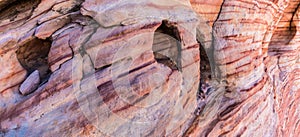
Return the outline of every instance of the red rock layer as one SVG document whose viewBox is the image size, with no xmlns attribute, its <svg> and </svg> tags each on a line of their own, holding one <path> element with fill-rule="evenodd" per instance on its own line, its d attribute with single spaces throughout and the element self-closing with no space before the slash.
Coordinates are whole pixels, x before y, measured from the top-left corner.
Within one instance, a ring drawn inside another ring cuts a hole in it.
<svg viewBox="0 0 300 137">
<path fill-rule="evenodd" d="M 283 136 L 296 136 L 300 134 L 300 115 L 299 110 L 300 98 L 300 77 L 299 34 L 300 0 L 279 0 L 275 1 L 261 0 L 226 0 L 222 1 L 202 0 L 141 0 L 137 1 L 127 0 L 50 0 L 17 2 L 4 0 L 0 2 L 0 65 L 2 69 L 0 73 L 0 136 L 79 136 Z M 198 91 L 200 78 L 200 58 L 205 59 L 198 49 L 200 44 L 206 52 L 208 60 L 201 60 L 212 70 L 212 78 L 206 83 L 212 87 L 210 91 Z M 23 81 L 36 81 L 29 77 L 35 69 L 39 71 L 40 81 L 36 90 L 37 84 Z M 25 85 L 24 89 L 29 89 L 25 96 L 19 92 L 20 84 Z M 200 97 L 196 99 L 197 92 Z M 209 60 L 211 65 L 206 64 Z"/>
</svg>

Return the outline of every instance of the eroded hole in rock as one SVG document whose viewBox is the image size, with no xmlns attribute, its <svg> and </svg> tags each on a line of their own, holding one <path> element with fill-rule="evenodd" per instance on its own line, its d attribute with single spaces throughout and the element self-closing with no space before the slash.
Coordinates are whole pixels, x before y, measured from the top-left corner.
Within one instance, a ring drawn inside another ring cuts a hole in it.
<svg viewBox="0 0 300 137">
<path fill-rule="evenodd" d="M 161 63 L 167 66 L 173 70 L 181 70 L 181 44 L 179 34 L 177 27 L 172 25 L 166 21 L 163 21 L 160 27 L 155 31 L 153 44 L 152 48 L 155 58 L 158 63 Z"/>
<path fill-rule="evenodd" d="M 36 38 L 20 46 L 18 50 L 16 51 L 17 57 L 20 63 L 23 67 L 23 68 L 27 70 L 29 76 L 33 71 L 38 70 L 40 75 L 41 83 L 46 82 L 49 76 L 50 76 L 51 72 L 49 68 L 48 59 L 48 55 L 51 45 L 51 41 L 47 39 L 48 40 L 43 40 Z"/>
</svg>

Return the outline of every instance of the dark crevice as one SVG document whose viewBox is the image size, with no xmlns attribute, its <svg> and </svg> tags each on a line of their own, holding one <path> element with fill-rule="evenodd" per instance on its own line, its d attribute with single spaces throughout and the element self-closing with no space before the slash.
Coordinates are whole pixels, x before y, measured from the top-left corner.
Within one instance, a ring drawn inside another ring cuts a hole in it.
<svg viewBox="0 0 300 137">
<path fill-rule="evenodd" d="M 291 31 L 291 30 L 296 28 L 295 24 L 293 23 L 294 17 L 296 14 L 300 6 L 300 3 L 299 3 L 296 8 L 295 11 L 294 11 L 291 19 L 290 22 L 289 30 Z"/>
<path fill-rule="evenodd" d="M 181 72 L 181 42 L 179 33 L 178 28 L 174 25 L 165 20 L 162 23 L 155 32 L 154 37 L 153 44 L 152 48 L 155 59 L 157 62 L 163 64 L 167 66 L 173 70 L 180 70 Z"/>
<path fill-rule="evenodd" d="M 209 58 L 206 51 L 202 45 L 198 46 L 200 47 L 200 76 L 203 81 L 201 82 L 205 82 L 205 80 L 211 80 L 212 78 L 212 71 Z"/>
<path fill-rule="evenodd" d="M 206 104 L 206 99 L 208 95 L 212 92 L 213 88 L 210 83 L 211 83 L 212 77 L 212 72 L 210 62 L 209 56 L 208 58 L 207 53 L 203 46 L 199 43 L 200 44 L 199 48 L 200 52 L 200 79 L 199 88 L 197 94 L 197 101 L 198 106 L 196 115 L 200 115 L 200 114 L 203 110 Z M 202 105 L 205 104 L 204 106 Z"/>
<path fill-rule="evenodd" d="M 220 9 L 216 19 L 213 23 L 212 29 L 213 28 L 214 30 L 215 24 L 219 19 L 222 11 L 223 6 L 225 2 L 225 0 L 223 0 L 222 4 L 220 5 Z M 213 35 L 213 34 L 212 33 L 212 35 Z"/>
<path fill-rule="evenodd" d="M 195 130 L 197 125 L 199 122 L 200 116 L 204 109 L 205 109 L 207 102 L 207 97 L 214 88 L 210 85 L 211 80 L 219 77 L 217 71 L 221 72 L 218 69 L 218 67 L 216 67 L 214 59 L 214 48 L 215 44 L 220 44 L 216 42 L 216 37 L 214 31 L 215 25 L 219 18 L 220 17 L 225 0 L 221 3 L 220 9 L 218 15 L 216 19 L 213 23 L 212 43 L 211 48 L 207 49 L 205 49 L 202 44 L 201 46 L 201 41 L 198 41 L 199 45 L 200 55 L 200 78 L 199 89 L 197 93 L 197 107 L 195 111 L 195 116 L 190 127 L 185 131 L 184 136 L 187 136 L 191 134 Z M 208 136 L 209 134 L 217 124 L 220 121 L 217 118 L 211 121 L 211 122 L 201 134 L 200 136 Z M 201 34 L 196 34 L 199 35 Z"/>
<path fill-rule="evenodd" d="M 32 73 L 33 71 L 38 70 L 40 75 L 41 83 L 42 84 L 46 82 L 50 76 L 51 74 L 51 72 L 49 68 L 48 59 L 48 54 L 51 46 L 51 42 L 49 39 L 43 40 L 36 38 L 20 46 L 16 52 L 18 60 L 23 67 L 23 68 L 27 70 L 27 73 L 28 75 Z"/>
<path fill-rule="evenodd" d="M 14 2 L 12 2 L 0 10 L 0 20 L 10 19 L 10 21 L 14 21 L 18 14 L 21 14 L 29 10 L 33 11 L 32 10 L 37 7 L 40 2 L 40 0 L 18 0 Z"/>
</svg>

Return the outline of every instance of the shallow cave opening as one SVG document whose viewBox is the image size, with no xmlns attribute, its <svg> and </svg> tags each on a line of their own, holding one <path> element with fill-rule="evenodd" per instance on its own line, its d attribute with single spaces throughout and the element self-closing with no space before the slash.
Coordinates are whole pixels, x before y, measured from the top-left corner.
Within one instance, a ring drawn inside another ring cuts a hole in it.
<svg viewBox="0 0 300 137">
<path fill-rule="evenodd" d="M 167 66 L 173 70 L 181 70 L 181 42 L 179 32 L 176 26 L 173 25 L 167 21 L 163 21 L 162 23 L 157 29 L 154 34 L 154 38 L 152 48 L 155 59 L 157 62 L 163 64 Z"/>
<path fill-rule="evenodd" d="M 24 44 L 19 46 L 18 50 L 16 51 L 17 57 L 18 60 L 23 67 L 23 68 L 27 70 L 27 75 L 30 75 L 33 71 L 38 70 L 40 75 L 41 83 L 42 83 L 46 82 L 51 74 L 51 72 L 49 68 L 48 59 L 48 55 L 51 45 L 51 40 L 47 39 L 46 40 L 42 40 L 37 38 L 35 38 Z"/>
</svg>

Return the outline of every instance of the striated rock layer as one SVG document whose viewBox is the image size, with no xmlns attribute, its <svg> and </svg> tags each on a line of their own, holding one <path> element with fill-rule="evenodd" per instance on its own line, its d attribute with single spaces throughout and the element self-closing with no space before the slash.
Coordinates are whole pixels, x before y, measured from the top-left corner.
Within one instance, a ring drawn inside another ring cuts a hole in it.
<svg viewBox="0 0 300 137">
<path fill-rule="evenodd" d="M 279 0 L 275 1 L 261 0 L 154 0 L 37 0 L 9 1 L 0 1 L 0 63 L 2 70 L 0 74 L 0 136 L 172 136 L 298 136 L 300 132 L 300 58 L 300 8 L 300 0 Z"/>
</svg>

